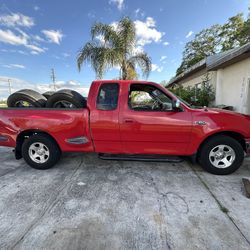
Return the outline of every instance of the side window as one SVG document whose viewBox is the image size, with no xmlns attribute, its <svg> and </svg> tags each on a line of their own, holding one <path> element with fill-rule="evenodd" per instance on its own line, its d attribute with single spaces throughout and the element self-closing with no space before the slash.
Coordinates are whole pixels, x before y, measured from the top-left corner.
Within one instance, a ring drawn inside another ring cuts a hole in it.
<svg viewBox="0 0 250 250">
<path fill-rule="evenodd" d="M 117 108 L 119 91 L 119 86 L 118 84 L 110 83 L 105 83 L 103 84 L 102 84 L 99 90 L 97 101 L 96 105 L 97 109 L 102 110 L 113 110 Z"/>
<path fill-rule="evenodd" d="M 128 104 L 131 109 L 139 111 L 172 111 L 173 107 L 172 105 L 172 101 L 167 95 L 157 88 L 151 85 L 137 84 L 133 84 L 130 86 L 129 97 L 129 104 Z"/>
</svg>

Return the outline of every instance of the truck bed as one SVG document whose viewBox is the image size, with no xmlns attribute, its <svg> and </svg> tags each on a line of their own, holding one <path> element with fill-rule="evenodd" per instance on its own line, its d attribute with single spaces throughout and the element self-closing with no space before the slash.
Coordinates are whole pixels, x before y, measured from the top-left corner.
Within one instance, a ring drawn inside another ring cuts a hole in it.
<svg viewBox="0 0 250 250">
<path fill-rule="evenodd" d="M 89 124 L 89 109 L 69 109 L 25 108 L 0 108 L 0 146 L 15 147 L 18 135 L 26 131 L 37 131 L 47 133 L 55 139 L 62 151 L 80 151 L 84 152 L 93 150 L 92 141 L 90 137 Z M 67 140 L 85 136 L 87 141 L 84 145 L 80 144 L 74 144 L 67 142 Z"/>
</svg>

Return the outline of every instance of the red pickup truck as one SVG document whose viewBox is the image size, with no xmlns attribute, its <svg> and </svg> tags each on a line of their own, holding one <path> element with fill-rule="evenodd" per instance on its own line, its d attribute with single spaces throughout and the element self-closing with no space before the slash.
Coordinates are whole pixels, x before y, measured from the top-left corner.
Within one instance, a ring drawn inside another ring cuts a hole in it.
<svg viewBox="0 0 250 250">
<path fill-rule="evenodd" d="M 117 80 L 106 81 L 99 80 L 92 83 L 87 100 L 86 108 L 76 109 L 16 108 L 0 109 L 0 146 L 14 147 L 17 160 L 23 157 L 31 167 L 38 169 L 47 169 L 53 166 L 60 158 L 62 152 L 95 152 L 119 159 L 150 159 L 154 160 L 161 159 L 166 155 L 177 156 L 189 156 L 198 161 L 205 170 L 215 174 L 230 174 L 240 167 L 246 154 L 250 152 L 250 116 L 224 110 L 207 108 L 199 109 L 193 108 L 160 85 L 152 82 L 125 80 L 127 81 Z"/>
</svg>

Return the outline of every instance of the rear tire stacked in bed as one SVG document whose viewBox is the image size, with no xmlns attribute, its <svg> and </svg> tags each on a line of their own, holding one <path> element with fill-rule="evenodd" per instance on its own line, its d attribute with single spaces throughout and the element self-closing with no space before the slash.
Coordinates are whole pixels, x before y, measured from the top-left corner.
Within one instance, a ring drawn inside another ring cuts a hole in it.
<svg viewBox="0 0 250 250">
<path fill-rule="evenodd" d="M 23 89 L 12 94 L 8 97 L 7 102 L 8 107 L 36 107 L 40 108 L 41 107 L 45 107 L 47 99 L 44 96 L 37 92 L 33 90 L 29 89 Z"/>
<path fill-rule="evenodd" d="M 19 91 L 18 91 L 10 95 L 7 101 L 8 108 L 9 107 L 17 107 L 21 108 L 28 107 L 34 108 L 35 107 L 40 108 L 44 107 L 51 108 L 86 108 L 87 103 L 85 98 L 77 92 L 73 90 L 67 89 L 60 90 L 56 92 L 50 91 L 45 92 L 43 95 L 33 90 L 28 89 L 24 89 Z"/>
<path fill-rule="evenodd" d="M 85 98 L 77 92 L 73 90 L 68 89 L 64 89 L 58 91 L 49 97 L 48 101 L 47 99 L 46 107 L 51 108 L 86 108 L 87 103 Z"/>
</svg>

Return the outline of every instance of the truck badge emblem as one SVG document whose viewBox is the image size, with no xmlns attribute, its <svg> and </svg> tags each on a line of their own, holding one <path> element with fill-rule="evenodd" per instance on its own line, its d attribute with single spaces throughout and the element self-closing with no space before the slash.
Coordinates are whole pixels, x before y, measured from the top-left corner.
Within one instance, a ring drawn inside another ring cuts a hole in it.
<svg viewBox="0 0 250 250">
<path fill-rule="evenodd" d="M 195 124 L 200 125 L 206 125 L 206 122 L 204 121 L 196 121 Z"/>
</svg>

